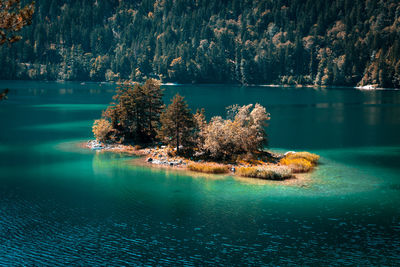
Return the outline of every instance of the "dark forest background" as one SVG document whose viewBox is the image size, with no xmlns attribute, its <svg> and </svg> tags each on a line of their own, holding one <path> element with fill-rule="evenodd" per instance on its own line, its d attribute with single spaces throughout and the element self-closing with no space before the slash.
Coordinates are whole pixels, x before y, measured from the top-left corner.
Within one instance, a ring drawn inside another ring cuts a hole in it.
<svg viewBox="0 0 400 267">
<path fill-rule="evenodd" d="M 142 81 L 147 78 L 158 78 L 165 82 L 192 83 L 292 84 L 345 85 L 351 86 L 373 84 L 383 87 L 400 87 L 400 5 L 398 0 L 268 0 L 260 1 L 232 0 L 228 1 L 218 0 L 107 1 L 69 0 L 55 1 L 41 0 L 37 1 L 32 25 L 24 28 L 21 33 L 24 38 L 10 47 L 3 45 L 0 49 L 0 79 L 74 80 L 110 81 L 128 79 Z"/>
</svg>

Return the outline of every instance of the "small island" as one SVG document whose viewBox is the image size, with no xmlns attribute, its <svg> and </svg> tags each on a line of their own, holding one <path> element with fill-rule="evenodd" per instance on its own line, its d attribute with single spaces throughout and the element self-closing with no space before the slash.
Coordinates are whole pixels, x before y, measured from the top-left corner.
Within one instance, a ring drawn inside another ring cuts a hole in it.
<svg viewBox="0 0 400 267">
<path fill-rule="evenodd" d="M 177 93 L 167 107 L 163 102 L 163 90 L 159 81 L 150 78 L 143 84 L 128 82 L 120 83 L 113 101 L 103 113 L 101 118 L 95 121 L 93 127 L 93 132 L 96 139 L 87 142 L 86 147 L 95 150 L 118 152 L 124 152 L 140 156 L 146 164 L 153 166 L 184 169 L 196 172 L 219 174 L 228 174 L 254 178 L 273 180 L 283 180 L 294 178 L 297 173 L 311 172 L 318 163 L 319 156 L 308 152 L 295 152 L 291 151 L 284 154 L 277 154 L 263 150 L 268 144 L 266 128 L 271 116 L 261 104 L 251 104 L 242 106 L 236 105 L 227 107 L 226 119 L 216 115 L 207 122 L 204 109 L 198 110 L 193 115 L 184 98 Z"/>
</svg>

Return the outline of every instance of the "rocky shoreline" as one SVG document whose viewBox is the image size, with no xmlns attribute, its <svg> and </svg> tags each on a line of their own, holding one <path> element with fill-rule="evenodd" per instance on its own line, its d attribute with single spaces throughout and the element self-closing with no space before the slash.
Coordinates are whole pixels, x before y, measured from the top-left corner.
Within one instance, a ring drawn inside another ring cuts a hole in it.
<svg viewBox="0 0 400 267">
<path fill-rule="evenodd" d="M 91 140 L 87 142 L 85 146 L 90 149 L 96 151 L 105 151 L 125 153 L 133 154 L 139 156 L 146 156 L 145 162 L 156 165 L 170 166 L 173 167 L 186 166 L 187 164 L 184 158 L 180 157 L 171 157 L 167 155 L 167 146 L 162 146 L 159 148 L 146 148 L 142 149 L 137 147 L 129 146 L 131 145 L 113 144 L 105 144 L 101 143 L 96 140 Z"/>
</svg>

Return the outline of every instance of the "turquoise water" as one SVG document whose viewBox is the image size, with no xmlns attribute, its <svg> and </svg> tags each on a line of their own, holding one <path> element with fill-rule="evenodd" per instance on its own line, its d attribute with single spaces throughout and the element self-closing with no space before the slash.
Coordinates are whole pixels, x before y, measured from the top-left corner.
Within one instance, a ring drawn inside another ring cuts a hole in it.
<svg viewBox="0 0 400 267">
<path fill-rule="evenodd" d="M 0 265 L 128 265 L 132 264 L 157 265 L 217 265 L 259 265 L 266 264 L 279 265 L 310 264 L 396 265 L 400 263 L 400 91 L 363 91 L 347 88 L 313 89 L 226 86 L 222 85 L 201 85 L 166 86 L 166 101 L 177 92 L 185 96 L 193 109 L 205 107 L 208 117 L 224 114 L 224 106 L 259 102 L 266 106 L 272 117 L 268 130 L 271 149 L 279 151 L 294 150 L 308 150 L 322 155 L 321 164 L 307 181 L 292 185 L 220 176 L 188 176 L 184 173 L 167 170 L 150 169 L 129 164 L 132 158 L 122 154 L 98 153 L 78 148 L 75 143 L 91 138 L 91 122 L 98 118 L 113 94 L 114 86 L 94 84 L 0 81 L 0 88 L 11 88 L 8 101 L 0 102 Z"/>
</svg>

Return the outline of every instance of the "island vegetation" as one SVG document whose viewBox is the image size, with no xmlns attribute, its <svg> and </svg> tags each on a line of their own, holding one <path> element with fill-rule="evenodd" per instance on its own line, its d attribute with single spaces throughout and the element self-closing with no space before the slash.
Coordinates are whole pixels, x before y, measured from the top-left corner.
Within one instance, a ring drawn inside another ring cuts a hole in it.
<svg viewBox="0 0 400 267">
<path fill-rule="evenodd" d="M 306 152 L 290 152 L 283 155 L 269 152 L 264 150 L 268 142 L 266 130 L 270 115 L 261 104 L 251 104 L 242 106 L 234 105 L 227 107 L 226 117 L 216 116 L 207 121 L 204 108 L 192 113 L 183 96 L 176 94 L 168 106 L 163 103 L 163 90 L 160 86 L 160 82 L 154 79 L 148 79 L 144 84 L 127 82 L 123 83 L 118 87 L 114 100 L 103 113 L 101 118 L 95 121 L 93 125 L 93 131 L 96 141 L 89 141 L 88 146 L 93 149 L 106 150 L 120 152 L 127 152 L 144 156 L 149 164 L 177 167 L 199 172 L 219 174 L 224 173 L 230 173 L 242 176 L 275 180 L 281 180 L 293 177 L 294 173 L 310 172 L 317 164 L 320 156 Z"/>
</svg>

